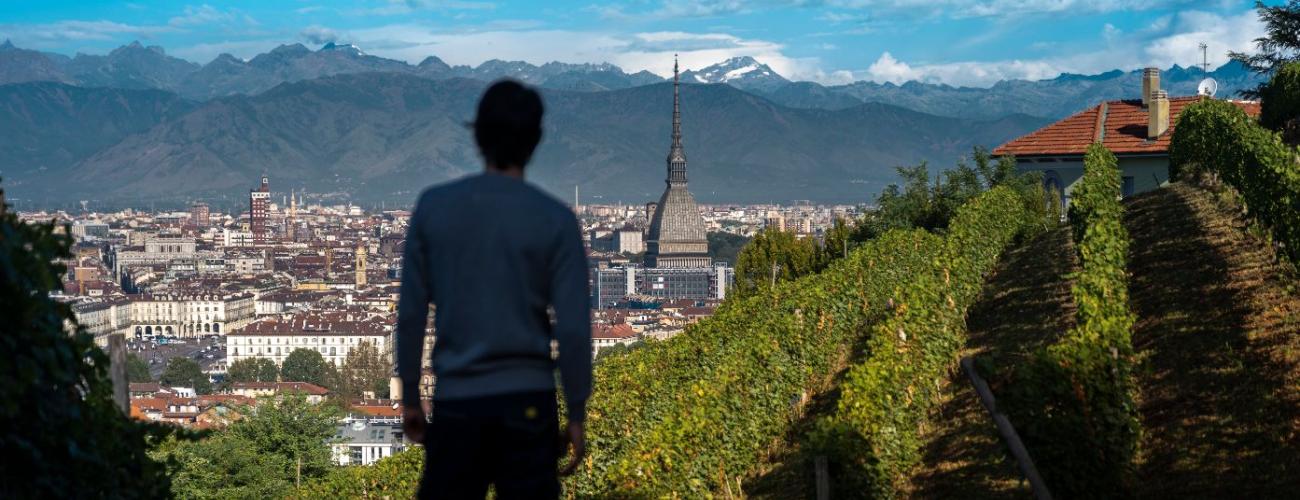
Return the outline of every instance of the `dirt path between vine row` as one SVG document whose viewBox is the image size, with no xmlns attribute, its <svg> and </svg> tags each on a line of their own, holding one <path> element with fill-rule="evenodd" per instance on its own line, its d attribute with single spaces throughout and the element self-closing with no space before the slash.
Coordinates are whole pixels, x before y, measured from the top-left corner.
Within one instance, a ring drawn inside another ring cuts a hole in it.
<svg viewBox="0 0 1300 500">
<path fill-rule="evenodd" d="M 1239 206 L 1220 195 L 1181 183 L 1127 200 L 1126 223 L 1132 242 L 1129 262 L 1131 305 L 1138 319 L 1132 336 L 1140 360 L 1138 382 L 1143 433 L 1136 494 L 1141 497 L 1278 498 L 1300 493 L 1300 293 L 1297 282 L 1264 241 L 1250 234 Z"/>
<path fill-rule="evenodd" d="M 1070 274 L 1078 268 L 1068 229 L 1063 227 L 1038 236 L 1005 255 L 985 285 L 981 297 L 967 313 L 968 343 L 963 356 L 979 355 L 1018 356 L 1053 341 L 1073 326 L 1074 307 L 1072 303 Z M 919 498 L 1024 498 L 1030 495 L 1027 483 L 1023 483 L 1015 463 L 1006 450 L 991 419 L 983 407 L 965 374 L 959 370 L 952 374 L 944 387 L 940 409 L 920 435 L 924 442 L 922 463 L 914 470 L 910 482 L 909 496 Z"/>
</svg>

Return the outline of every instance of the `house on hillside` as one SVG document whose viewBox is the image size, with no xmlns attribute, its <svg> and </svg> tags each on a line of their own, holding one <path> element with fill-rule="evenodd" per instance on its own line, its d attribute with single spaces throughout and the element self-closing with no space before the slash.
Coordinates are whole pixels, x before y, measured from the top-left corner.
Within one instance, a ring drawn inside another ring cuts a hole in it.
<svg viewBox="0 0 1300 500">
<path fill-rule="evenodd" d="M 1127 196 L 1155 189 L 1169 181 L 1169 157 L 1168 152 L 1178 115 L 1190 104 L 1209 97 L 1191 96 L 1170 98 L 1159 86 L 1159 69 L 1147 68 L 1143 75 L 1143 87 L 1140 99 L 1107 101 L 997 147 L 992 153 L 996 156 L 1015 156 L 1020 171 L 1042 171 L 1044 185 L 1061 193 L 1062 206 L 1067 207 L 1074 186 L 1083 174 L 1083 157 L 1091 143 L 1100 142 L 1117 156 L 1122 177 L 1122 194 Z M 1231 100 L 1250 116 L 1257 117 L 1260 111 L 1259 102 Z"/>
</svg>

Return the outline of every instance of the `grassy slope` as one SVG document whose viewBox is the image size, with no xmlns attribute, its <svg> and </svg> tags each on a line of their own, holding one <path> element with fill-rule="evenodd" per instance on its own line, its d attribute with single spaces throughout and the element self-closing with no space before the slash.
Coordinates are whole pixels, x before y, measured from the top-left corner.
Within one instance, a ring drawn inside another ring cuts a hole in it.
<svg viewBox="0 0 1300 500">
<path fill-rule="evenodd" d="M 981 298 L 968 312 L 969 339 L 965 355 L 1017 356 L 1053 340 L 1073 325 L 1074 307 L 1071 299 L 1069 274 L 1078 268 L 1068 229 L 1061 228 L 1039 236 L 1006 255 L 986 284 Z M 922 433 L 926 441 L 923 463 L 913 472 L 911 496 L 927 498 L 1000 498 L 1029 496 L 1027 484 L 1022 484 L 1015 463 L 1006 452 L 994 425 L 964 374 L 958 370 L 951 376 L 945 388 L 946 396 L 940 414 L 931 420 L 937 424 Z"/>
<path fill-rule="evenodd" d="M 1205 190 L 1181 184 L 1132 198 L 1125 221 L 1133 240 L 1130 261 L 1132 307 L 1139 318 L 1133 335 L 1136 350 L 1144 360 L 1139 375 L 1144 452 L 1139 465 L 1139 497 L 1283 497 L 1300 492 L 1300 298 L 1294 291 L 1296 283 L 1265 242 L 1250 235 L 1238 205 Z"/>
</svg>

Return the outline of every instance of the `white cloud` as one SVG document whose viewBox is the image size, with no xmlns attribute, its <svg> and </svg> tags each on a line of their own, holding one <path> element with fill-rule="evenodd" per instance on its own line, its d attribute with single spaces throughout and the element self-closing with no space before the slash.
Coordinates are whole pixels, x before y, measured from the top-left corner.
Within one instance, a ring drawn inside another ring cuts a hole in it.
<svg viewBox="0 0 1300 500">
<path fill-rule="evenodd" d="M 299 37 L 308 42 L 315 45 L 322 45 L 327 43 L 340 41 L 341 36 L 338 32 L 330 28 L 318 25 L 310 25 L 299 32 Z"/>
<path fill-rule="evenodd" d="M 175 27 L 167 26 L 134 25 L 103 20 L 95 21 L 66 20 L 44 24 L 0 25 L 0 38 L 8 38 L 18 45 L 44 49 L 61 47 L 67 42 L 108 41 L 123 36 L 137 37 L 147 39 L 159 34 L 178 31 Z"/>
<path fill-rule="evenodd" d="M 219 24 L 228 25 L 232 24 L 257 25 L 257 21 L 250 16 L 234 9 L 224 11 L 206 4 L 197 7 L 191 6 L 186 6 L 183 11 L 183 15 L 173 17 L 168 21 L 169 25 L 177 27 L 200 26 Z"/>
<path fill-rule="evenodd" d="M 1147 66 L 1166 68 L 1173 65 L 1192 66 L 1201 63 L 1200 41 L 1211 46 L 1207 57 L 1212 68 L 1227 63 L 1227 51 L 1252 51 L 1254 39 L 1263 35 L 1263 29 L 1254 11 L 1247 11 L 1235 16 L 1221 16 L 1210 12 L 1188 11 L 1154 23 L 1141 31 L 1125 33 L 1111 25 L 1104 25 L 1097 49 L 1031 60 L 959 61 L 955 62 L 913 63 L 904 62 L 885 51 L 867 70 L 856 73 L 857 78 L 880 82 L 901 83 L 910 80 L 964 86 L 989 86 L 1001 80 L 1012 79 L 1036 80 L 1055 77 L 1064 72 L 1093 74 L 1115 69 L 1131 70 Z"/>
<path fill-rule="evenodd" d="M 895 16 L 918 17 L 1011 17 L 1029 14 L 1058 13 L 1071 13 L 1075 14 L 1146 10 L 1191 2 L 1190 0 L 827 0 L 827 5 L 843 8 L 869 9 L 877 14 L 886 13 Z"/>
<path fill-rule="evenodd" d="M 407 14 L 422 10 L 488 10 L 495 9 L 496 5 L 490 2 L 465 0 L 389 0 L 385 6 L 369 9 L 363 9 L 361 13 L 385 16 Z"/>
</svg>

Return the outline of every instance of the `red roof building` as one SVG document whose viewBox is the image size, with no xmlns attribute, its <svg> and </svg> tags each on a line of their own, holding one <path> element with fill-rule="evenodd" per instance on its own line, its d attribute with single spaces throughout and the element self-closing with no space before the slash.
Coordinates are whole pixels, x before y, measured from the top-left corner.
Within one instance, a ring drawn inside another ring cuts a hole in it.
<svg viewBox="0 0 1300 500">
<path fill-rule="evenodd" d="M 1144 98 L 1104 102 L 999 146 L 992 151 L 995 156 L 1014 156 L 1021 171 L 1038 171 L 1043 173 L 1045 185 L 1062 193 L 1062 203 L 1067 204 L 1073 185 L 1083 175 L 1083 155 L 1091 144 L 1099 142 L 1117 156 L 1123 179 L 1123 192 L 1125 196 L 1156 189 L 1168 181 L 1168 151 L 1179 114 L 1189 105 L 1207 97 L 1203 96 L 1168 97 L 1159 88 L 1159 72 L 1149 68 L 1143 78 L 1153 91 Z M 1251 116 L 1259 116 L 1259 102 L 1229 101 L 1241 107 Z"/>
</svg>

